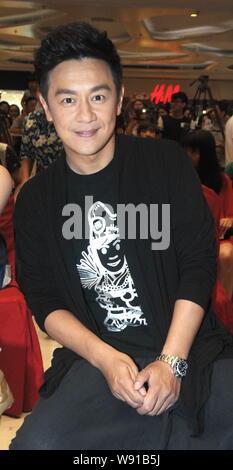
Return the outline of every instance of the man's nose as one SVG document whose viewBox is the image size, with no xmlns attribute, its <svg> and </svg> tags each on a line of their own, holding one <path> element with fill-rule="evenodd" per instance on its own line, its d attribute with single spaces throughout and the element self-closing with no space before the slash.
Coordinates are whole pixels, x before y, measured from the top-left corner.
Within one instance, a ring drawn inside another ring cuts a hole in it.
<svg viewBox="0 0 233 470">
<path fill-rule="evenodd" d="M 89 100 L 84 100 L 81 100 L 78 107 L 77 116 L 77 120 L 80 122 L 90 122 L 96 120 L 96 115 L 92 107 L 92 103 L 89 102 Z"/>
</svg>

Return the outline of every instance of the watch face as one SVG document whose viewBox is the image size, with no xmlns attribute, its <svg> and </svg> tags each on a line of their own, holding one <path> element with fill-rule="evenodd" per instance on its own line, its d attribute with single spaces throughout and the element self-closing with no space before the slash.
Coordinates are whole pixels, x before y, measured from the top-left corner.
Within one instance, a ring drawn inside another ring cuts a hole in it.
<svg viewBox="0 0 233 470">
<path fill-rule="evenodd" d="M 178 360 L 175 365 L 176 373 L 175 375 L 179 377 L 184 377 L 186 375 L 188 366 L 187 361 L 180 359 L 182 360 Z"/>
</svg>

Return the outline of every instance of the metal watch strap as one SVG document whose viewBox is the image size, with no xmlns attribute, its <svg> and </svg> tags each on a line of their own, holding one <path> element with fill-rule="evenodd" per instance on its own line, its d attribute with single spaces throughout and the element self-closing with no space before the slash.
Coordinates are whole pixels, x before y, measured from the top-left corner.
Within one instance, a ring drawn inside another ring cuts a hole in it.
<svg viewBox="0 0 233 470">
<path fill-rule="evenodd" d="M 165 354 L 161 354 L 155 358 L 157 359 L 155 360 L 158 360 L 168 363 L 172 368 L 177 359 L 181 359 L 177 356 L 169 355 Z"/>
<path fill-rule="evenodd" d="M 181 378 L 185 377 L 188 368 L 188 364 L 186 360 L 176 356 L 164 354 L 161 354 L 155 358 L 157 359 L 155 360 L 159 360 L 166 363 L 170 365 L 172 369 L 174 374 L 177 378 Z"/>
</svg>

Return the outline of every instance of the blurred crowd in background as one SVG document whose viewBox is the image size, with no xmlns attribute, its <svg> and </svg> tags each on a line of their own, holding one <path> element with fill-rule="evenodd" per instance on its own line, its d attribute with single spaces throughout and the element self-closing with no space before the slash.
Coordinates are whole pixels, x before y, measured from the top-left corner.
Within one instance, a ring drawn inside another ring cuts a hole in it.
<svg viewBox="0 0 233 470">
<path fill-rule="evenodd" d="M 233 143 L 231 139 L 233 124 L 233 100 L 225 100 L 210 102 L 202 100 L 189 99 L 184 92 L 180 91 L 172 95 L 171 102 L 155 104 L 146 92 L 124 98 L 121 115 L 117 117 L 116 133 L 137 136 L 145 138 L 165 138 L 174 140 L 181 144 L 188 133 L 201 129 L 208 130 L 214 137 L 217 155 L 220 166 L 223 170 L 233 159 Z M 52 123 L 47 122 L 44 112 L 38 100 L 38 85 L 35 77 L 31 76 L 28 81 L 28 89 L 24 92 L 21 102 L 21 111 L 15 103 L 10 105 L 5 101 L 0 101 L 0 161 L 7 161 L 10 170 L 15 169 L 16 184 L 19 190 L 29 177 L 46 169 L 57 157 L 62 146 L 59 138 Z M 230 137 L 225 135 L 229 126 Z"/>
</svg>

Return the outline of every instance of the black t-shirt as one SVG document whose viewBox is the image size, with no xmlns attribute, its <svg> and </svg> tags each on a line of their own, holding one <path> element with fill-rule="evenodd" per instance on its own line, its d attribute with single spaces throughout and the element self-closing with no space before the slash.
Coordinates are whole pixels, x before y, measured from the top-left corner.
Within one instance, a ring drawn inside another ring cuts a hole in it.
<svg viewBox="0 0 233 470">
<path fill-rule="evenodd" d="M 88 175 L 80 175 L 71 170 L 67 164 L 68 192 L 68 202 L 78 204 L 80 208 L 79 227 L 78 239 L 73 239 L 75 257 L 74 262 L 80 279 L 85 299 L 91 312 L 94 316 L 100 332 L 100 337 L 106 342 L 122 352 L 129 352 L 133 355 L 144 353 L 145 357 L 154 353 L 154 343 L 145 313 L 141 308 L 140 301 L 123 250 L 117 225 L 117 170 L 115 157 L 104 169 L 96 173 Z M 80 225 L 80 217 L 82 217 L 82 221 Z"/>
<path fill-rule="evenodd" d="M 163 124 L 164 128 L 162 134 L 163 134 L 163 138 L 174 140 L 180 143 L 182 142 L 182 140 L 189 130 L 190 128 L 190 119 L 184 116 L 181 118 L 177 119 L 171 116 L 164 116 L 162 117 L 163 121 Z"/>
</svg>

